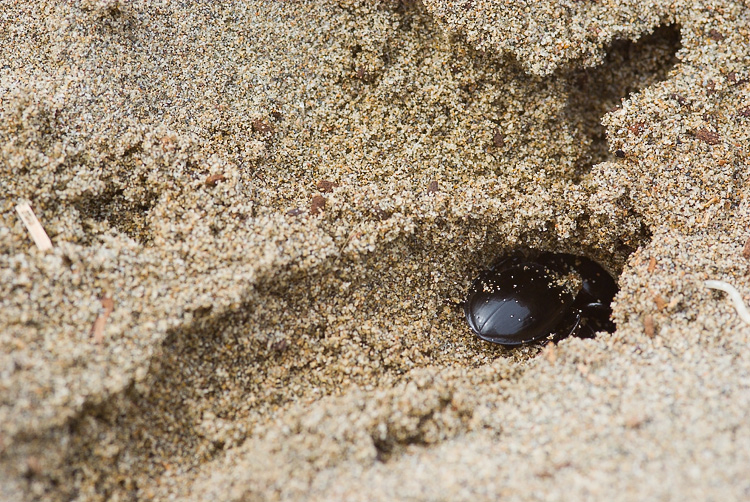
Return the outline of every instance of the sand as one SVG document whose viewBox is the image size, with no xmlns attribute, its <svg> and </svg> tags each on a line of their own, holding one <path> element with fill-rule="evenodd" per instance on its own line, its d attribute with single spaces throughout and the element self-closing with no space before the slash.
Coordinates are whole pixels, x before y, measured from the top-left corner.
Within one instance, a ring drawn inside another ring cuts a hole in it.
<svg viewBox="0 0 750 502">
<path fill-rule="evenodd" d="M 705 279 L 727 281 L 750 303 L 748 144 L 750 133 L 750 9 L 740 1 L 448 1 L 194 2 L 91 0 L 78 2 L 1 2 L 0 10 L 0 500 L 624 500 L 738 500 L 750 496 L 750 329 L 724 294 L 704 287 Z M 568 252 L 595 258 L 618 278 L 614 333 L 510 350 L 477 340 L 457 307 L 477 272 L 518 247 Z M 49 251 L 38 250 L 14 208 L 28 202 L 54 245 Z"/>
</svg>

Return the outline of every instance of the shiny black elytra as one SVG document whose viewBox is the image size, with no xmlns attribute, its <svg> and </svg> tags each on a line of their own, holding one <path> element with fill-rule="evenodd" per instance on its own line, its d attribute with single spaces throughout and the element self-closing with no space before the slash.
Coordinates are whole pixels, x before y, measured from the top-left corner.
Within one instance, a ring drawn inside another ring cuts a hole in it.
<svg viewBox="0 0 750 502">
<path fill-rule="evenodd" d="M 610 304 L 617 291 L 617 286 L 613 278 L 598 264 L 584 257 L 561 253 L 542 253 L 533 258 L 526 258 L 520 254 L 511 254 L 500 261 L 490 270 L 482 273 L 472 284 L 463 307 L 468 324 L 481 339 L 506 346 L 515 346 L 545 339 L 556 341 L 572 335 L 584 338 L 592 338 L 597 331 L 614 331 L 614 324 L 610 321 L 611 309 Z"/>
</svg>

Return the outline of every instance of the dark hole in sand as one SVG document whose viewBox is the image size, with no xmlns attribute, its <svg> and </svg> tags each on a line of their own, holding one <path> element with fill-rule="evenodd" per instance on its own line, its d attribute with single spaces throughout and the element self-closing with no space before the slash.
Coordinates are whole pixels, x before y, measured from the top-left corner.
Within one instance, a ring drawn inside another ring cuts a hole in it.
<svg viewBox="0 0 750 502">
<path fill-rule="evenodd" d="M 599 66 L 574 72 L 569 75 L 569 97 L 567 111 L 567 118 L 571 124 L 576 124 L 581 132 L 591 140 L 589 158 L 583 160 L 578 172 L 579 176 L 585 174 L 595 164 L 614 159 L 608 148 L 605 129 L 601 122 L 603 116 L 609 111 L 620 105 L 622 100 L 631 94 L 665 79 L 678 61 L 675 53 L 681 48 L 680 37 L 680 28 L 677 24 L 658 27 L 652 34 L 642 37 L 639 41 L 617 40 L 612 44 L 603 63 Z"/>
<path fill-rule="evenodd" d="M 76 206 L 84 220 L 90 218 L 97 222 L 107 221 L 112 226 L 142 244 L 148 244 L 151 239 L 148 216 L 150 210 L 157 199 L 157 194 L 144 190 L 145 194 L 137 198 L 131 198 L 126 195 L 124 189 L 110 186 L 105 190 L 96 196 L 88 198 L 82 198 Z"/>
<path fill-rule="evenodd" d="M 614 324 L 610 319 L 612 312 L 610 305 L 618 289 L 613 277 L 597 263 L 585 257 L 562 253 L 538 253 L 532 250 L 504 255 L 490 270 L 480 273 L 473 283 L 463 306 L 467 322 L 474 333 L 482 340 L 507 347 L 515 347 L 532 343 L 556 342 L 571 336 L 582 338 L 594 338 L 599 331 L 614 332 Z"/>
</svg>

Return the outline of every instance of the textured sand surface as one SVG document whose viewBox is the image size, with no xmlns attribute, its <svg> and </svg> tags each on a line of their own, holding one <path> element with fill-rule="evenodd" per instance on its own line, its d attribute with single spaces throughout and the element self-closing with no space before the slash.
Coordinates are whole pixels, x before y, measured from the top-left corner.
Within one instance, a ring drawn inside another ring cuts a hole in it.
<svg viewBox="0 0 750 502">
<path fill-rule="evenodd" d="M 750 331 L 725 295 L 705 288 L 707 278 L 728 281 L 750 303 L 748 144 L 750 133 L 750 7 L 733 1 L 459 1 L 191 2 L 146 1 L 0 2 L 0 500 L 521 500 L 733 500 L 750 497 Z M 508 350 L 476 340 L 456 307 L 476 273 L 507 251 L 527 247 L 584 254 L 598 260 L 618 277 L 614 334 Z M 38 251 L 14 209 L 28 202 L 54 243 L 51 251 Z"/>
</svg>

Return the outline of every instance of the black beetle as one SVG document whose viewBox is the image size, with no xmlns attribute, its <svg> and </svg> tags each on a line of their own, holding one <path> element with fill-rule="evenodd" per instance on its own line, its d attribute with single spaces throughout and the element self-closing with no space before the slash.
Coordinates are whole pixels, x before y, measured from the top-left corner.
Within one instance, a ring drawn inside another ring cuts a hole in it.
<svg viewBox="0 0 750 502">
<path fill-rule="evenodd" d="M 506 346 L 514 346 L 545 339 L 556 341 L 571 335 L 586 338 L 592 338 L 597 331 L 614 331 L 614 324 L 610 321 L 611 309 L 610 304 L 617 291 L 617 286 L 612 276 L 596 263 L 587 258 L 569 254 L 544 252 L 533 258 L 527 258 L 519 253 L 511 254 L 500 261 L 488 271 L 483 272 L 472 284 L 463 307 L 468 324 L 481 339 Z"/>
</svg>

